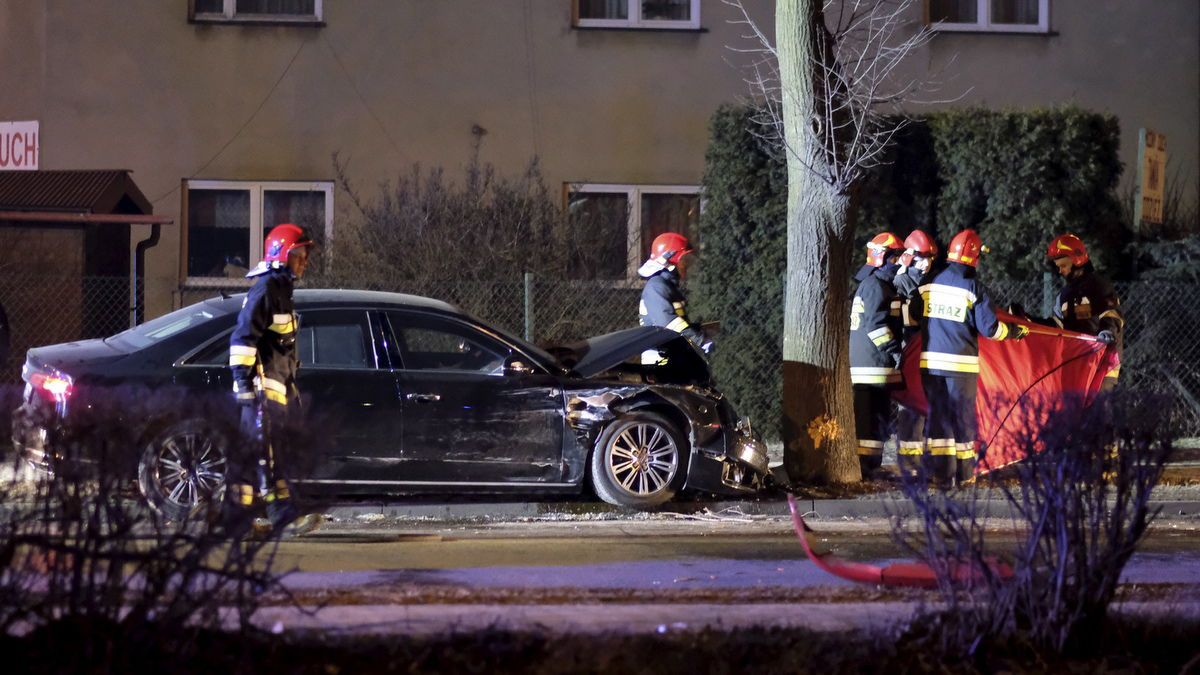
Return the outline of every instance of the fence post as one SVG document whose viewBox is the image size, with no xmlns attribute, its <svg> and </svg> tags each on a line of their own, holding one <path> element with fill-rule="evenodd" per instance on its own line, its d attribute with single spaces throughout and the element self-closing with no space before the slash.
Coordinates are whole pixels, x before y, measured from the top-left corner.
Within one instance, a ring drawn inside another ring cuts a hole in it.
<svg viewBox="0 0 1200 675">
<path fill-rule="evenodd" d="M 534 329 L 533 300 L 533 272 L 524 272 L 524 337 L 527 342 L 533 342 Z"/>
<path fill-rule="evenodd" d="M 1053 307 L 1055 295 L 1053 285 L 1053 278 L 1051 272 L 1044 270 L 1042 281 L 1042 316 L 1049 317 L 1053 317 Z"/>
</svg>

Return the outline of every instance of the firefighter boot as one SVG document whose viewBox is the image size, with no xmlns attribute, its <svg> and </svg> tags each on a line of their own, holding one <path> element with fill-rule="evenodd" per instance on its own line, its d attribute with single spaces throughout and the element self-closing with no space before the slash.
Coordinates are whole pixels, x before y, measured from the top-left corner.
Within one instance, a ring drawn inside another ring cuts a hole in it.
<svg viewBox="0 0 1200 675">
<path fill-rule="evenodd" d="M 238 540 L 244 537 L 252 528 L 255 520 L 255 504 L 253 487 L 247 484 L 230 484 L 225 499 L 221 501 L 215 524 L 218 532 L 222 533 L 225 538 L 232 540 Z"/>
</svg>

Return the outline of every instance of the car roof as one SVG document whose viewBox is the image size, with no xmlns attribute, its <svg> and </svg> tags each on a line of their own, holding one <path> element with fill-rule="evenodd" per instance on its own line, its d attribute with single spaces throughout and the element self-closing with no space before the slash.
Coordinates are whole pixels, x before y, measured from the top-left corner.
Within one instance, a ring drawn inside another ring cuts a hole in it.
<svg viewBox="0 0 1200 675">
<path fill-rule="evenodd" d="M 436 310 L 456 314 L 464 314 L 461 310 L 446 302 L 422 296 L 389 292 L 345 289 L 297 289 L 294 293 L 294 299 L 297 305 L 348 304 L 382 305 L 398 307 Z M 247 293 L 238 293 L 233 295 L 208 299 L 204 302 L 214 308 L 224 312 L 235 312 L 239 310 Z"/>
</svg>

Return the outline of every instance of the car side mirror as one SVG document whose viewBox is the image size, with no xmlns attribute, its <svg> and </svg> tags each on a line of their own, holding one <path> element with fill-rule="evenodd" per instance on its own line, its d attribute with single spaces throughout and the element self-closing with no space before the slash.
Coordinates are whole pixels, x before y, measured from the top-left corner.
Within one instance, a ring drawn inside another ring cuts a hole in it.
<svg viewBox="0 0 1200 675">
<path fill-rule="evenodd" d="M 536 370 L 520 356 L 513 355 L 506 358 L 503 365 L 503 375 L 508 376 L 517 376 L 533 374 Z"/>
</svg>

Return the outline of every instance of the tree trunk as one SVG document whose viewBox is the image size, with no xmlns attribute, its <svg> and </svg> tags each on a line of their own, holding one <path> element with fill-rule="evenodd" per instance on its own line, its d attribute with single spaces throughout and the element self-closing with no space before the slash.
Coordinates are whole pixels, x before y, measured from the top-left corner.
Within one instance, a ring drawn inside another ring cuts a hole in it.
<svg viewBox="0 0 1200 675">
<path fill-rule="evenodd" d="M 787 234 L 787 267 L 784 320 L 783 408 L 784 462 L 789 478 L 817 482 L 854 482 L 861 479 L 855 447 L 854 418 L 848 354 L 850 261 L 853 247 L 850 197 L 812 169 L 821 170 L 827 160 L 821 146 L 822 131 L 828 133 L 817 64 L 832 57 L 819 31 L 825 31 L 822 0 L 776 0 L 776 31 L 788 175 Z"/>
</svg>

